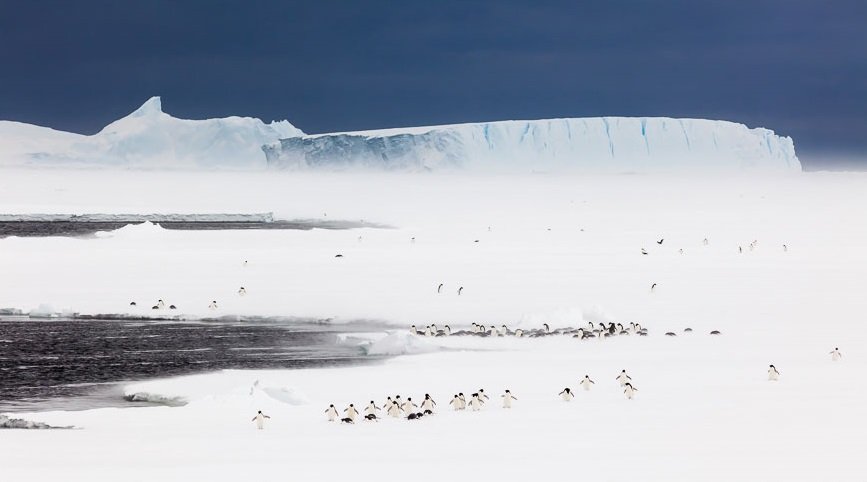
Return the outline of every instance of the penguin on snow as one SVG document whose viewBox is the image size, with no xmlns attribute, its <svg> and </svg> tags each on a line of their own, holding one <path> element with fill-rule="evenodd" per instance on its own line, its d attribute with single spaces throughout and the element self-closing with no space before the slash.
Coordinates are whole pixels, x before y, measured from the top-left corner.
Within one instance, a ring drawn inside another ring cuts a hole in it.
<svg viewBox="0 0 867 482">
<path fill-rule="evenodd" d="M 270 416 L 265 415 L 260 409 L 257 414 L 257 415 L 251 420 L 256 422 L 257 429 L 262 430 L 264 427 L 264 420 L 266 419 L 270 419 Z"/>
<path fill-rule="evenodd" d="M 328 409 L 326 409 L 325 413 L 327 416 L 328 421 L 333 422 L 338 418 L 338 412 L 334 406 L 335 405 L 331 404 Z"/>
</svg>

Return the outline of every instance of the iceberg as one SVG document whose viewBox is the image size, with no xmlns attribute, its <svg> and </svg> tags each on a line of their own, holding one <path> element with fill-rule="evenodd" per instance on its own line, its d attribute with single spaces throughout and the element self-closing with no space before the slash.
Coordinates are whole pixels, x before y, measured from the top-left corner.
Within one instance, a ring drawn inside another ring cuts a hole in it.
<svg viewBox="0 0 867 482">
<path fill-rule="evenodd" d="M 108 125 L 96 134 L 88 136 L 11 121 L 0 121 L 0 166 L 94 166 L 148 168 L 209 168 L 264 169 L 266 162 L 261 150 L 261 145 L 304 133 L 285 120 L 272 122 L 267 124 L 256 118 L 234 117 L 199 120 L 178 119 L 163 112 L 160 97 L 152 97 L 133 113 Z"/>
<path fill-rule="evenodd" d="M 791 138 L 777 135 L 771 130 L 725 121 L 696 119 L 609 117 L 597 117 L 479 123 L 297 136 L 282 139 L 263 147 L 269 168 L 287 170 L 319 168 L 330 169 L 364 168 L 380 170 L 435 170 L 444 168 L 479 169 L 516 168 L 520 169 L 634 172 L 698 170 L 742 170 L 801 171 Z"/>
</svg>

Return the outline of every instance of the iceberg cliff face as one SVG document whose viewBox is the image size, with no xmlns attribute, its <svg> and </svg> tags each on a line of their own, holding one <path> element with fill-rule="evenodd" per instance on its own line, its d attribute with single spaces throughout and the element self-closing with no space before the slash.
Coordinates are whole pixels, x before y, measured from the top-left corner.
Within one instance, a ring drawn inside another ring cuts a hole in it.
<svg viewBox="0 0 867 482">
<path fill-rule="evenodd" d="M 604 117 L 523 121 L 512 121 L 328 134 L 287 138 L 263 147 L 270 169 L 305 169 L 310 168 L 343 169 L 356 167 L 393 170 L 432 170 L 440 168 L 471 168 L 568 169 L 587 171 L 639 172 L 663 170 L 734 170 L 747 169 L 781 171 L 800 171 L 801 167 L 791 139 L 762 128 L 751 129 L 733 122 L 692 119 Z"/>
<path fill-rule="evenodd" d="M 95 135 L 86 136 L 15 122 L 0 121 L 0 165 L 88 165 L 158 168 L 189 168 L 216 167 L 249 169 L 265 167 L 266 163 L 261 150 L 261 145 L 304 133 L 285 120 L 266 124 L 256 118 L 234 117 L 200 120 L 178 119 L 162 112 L 160 97 L 152 97 L 132 114 L 110 124 Z"/>
</svg>

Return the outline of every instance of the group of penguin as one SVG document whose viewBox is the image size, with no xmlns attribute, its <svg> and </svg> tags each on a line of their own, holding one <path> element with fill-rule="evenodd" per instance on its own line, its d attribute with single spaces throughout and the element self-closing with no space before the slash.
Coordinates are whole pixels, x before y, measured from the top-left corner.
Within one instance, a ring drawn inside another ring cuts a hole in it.
<svg viewBox="0 0 867 482">
<path fill-rule="evenodd" d="M 552 330 L 547 323 L 543 324 L 542 328 L 525 330 L 519 328 L 512 330 L 504 324 L 499 328 L 493 325 L 487 327 L 482 324 L 472 323 L 471 329 L 454 331 L 447 324 L 440 330 L 436 324 L 427 325 L 424 330 L 419 330 L 414 324 L 410 328 L 410 333 L 415 335 L 431 337 L 460 336 L 498 337 L 510 336 L 534 338 L 557 335 L 570 335 L 574 338 L 582 339 L 589 338 L 602 338 L 611 336 L 637 334 L 644 337 L 648 334 L 647 329 L 637 323 L 631 322 L 628 327 L 618 323 L 611 322 L 606 325 L 603 321 L 595 325 L 591 320 L 586 328 L 565 327 Z"/>
<path fill-rule="evenodd" d="M 366 421 L 377 421 L 381 418 L 378 413 L 384 410 L 389 417 L 396 418 L 403 417 L 408 420 L 418 420 L 424 417 L 433 415 L 437 404 L 429 394 L 425 394 L 424 399 L 418 407 L 409 396 L 404 401 L 399 394 L 394 397 L 388 396 L 381 409 L 372 399 L 363 410 L 364 414 L 362 418 Z M 354 424 L 360 414 L 352 403 L 344 410 L 342 418 L 336 407 L 332 404 L 324 411 L 329 422 L 339 421 L 343 423 Z M 469 405 L 473 411 L 479 410 L 487 397 L 482 388 L 477 393 L 473 393 Z M 466 409 L 467 403 L 462 392 L 451 402 L 455 410 L 461 410 Z M 510 408 L 512 398 L 507 389 L 504 401 L 504 408 Z"/>
<path fill-rule="evenodd" d="M 162 299 L 159 299 L 156 304 L 151 307 L 152 310 L 162 310 L 166 308 L 165 303 Z M 208 308 L 213 311 L 218 309 L 218 305 L 216 300 L 213 300 L 209 303 Z M 246 288 L 243 286 L 241 286 L 238 291 L 238 295 L 242 297 L 246 296 L 247 292 Z M 176 310 L 177 306 L 173 304 L 168 306 L 168 310 Z M 137 306 L 137 302 L 133 301 L 128 304 L 133 307 Z M 246 266 L 246 260 L 245 263 Z"/>
</svg>

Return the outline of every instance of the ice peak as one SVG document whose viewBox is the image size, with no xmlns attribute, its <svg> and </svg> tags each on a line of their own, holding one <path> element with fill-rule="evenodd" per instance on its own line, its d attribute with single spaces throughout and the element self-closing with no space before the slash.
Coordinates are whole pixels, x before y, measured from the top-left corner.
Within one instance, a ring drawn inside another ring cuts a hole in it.
<svg viewBox="0 0 867 482">
<path fill-rule="evenodd" d="M 147 100 L 144 104 L 131 114 L 129 117 L 143 117 L 162 113 L 161 102 L 161 98 L 158 96 L 153 96 Z"/>
</svg>

